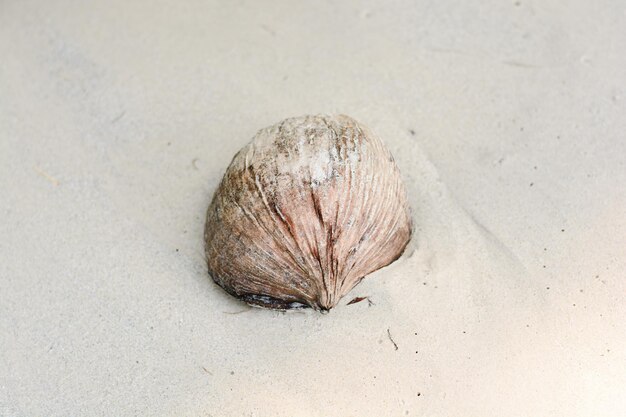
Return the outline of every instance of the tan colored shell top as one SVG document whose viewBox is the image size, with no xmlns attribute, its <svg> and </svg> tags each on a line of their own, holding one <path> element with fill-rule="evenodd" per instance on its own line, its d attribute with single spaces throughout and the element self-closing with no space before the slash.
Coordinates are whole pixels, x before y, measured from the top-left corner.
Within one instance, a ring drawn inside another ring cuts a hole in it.
<svg viewBox="0 0 626 417">
<path fill-rule="evenodd" d="M 270 308 L 285 309 L 309 306 L 318 310 L 329 310 L 366 275 L 394 261 L 402 254 L 411 237 L 411 219 L 404 186 L 392 155 L 371 131 L 348 116 L 306 116 L 288 119 L 258 132 L 251 142 L 237 153 L 227 170 L 208 209 L 205 231 L 206 251 L 209 273 L 218 284 L 231 294 L 251 304 Z"/>
</svg>

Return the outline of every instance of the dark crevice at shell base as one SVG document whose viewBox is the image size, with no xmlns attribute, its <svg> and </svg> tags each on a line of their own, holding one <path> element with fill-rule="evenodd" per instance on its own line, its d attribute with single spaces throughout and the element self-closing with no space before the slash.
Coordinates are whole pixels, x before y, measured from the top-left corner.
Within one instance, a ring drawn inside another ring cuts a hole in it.
<svg viewBox="0 0 626 417">
<path fill-rule="evenodd" d="M 299 310 L 313 308 L 307 304 L 296 301 L 287 301 L 274 297 L 268 295 L 247 293 L 243 294 L 238 294 L 231 289 L 222 285 L 219 280 L 214 277 L 209 272 L 214 282 L 230 295 L 251 306 L 283 311 L 290 310 Z M 316 310 L 323 311 L 329 311 L 326 309 L 319 309 L 315 308 Z"/>
<path fill-rule="evenodd" d="M 310 308 L 312 306 L 295 301 L 287 301 L 267 295 L 259 294 L 237 294 L 227 291 L 230 294 L 234 297 L 239 299 L 245 303 L 255 307 L 261 307 L 273 310 L 279 310 L 283 311 L 288 310 L 302 310 Z"/>
<path fill-rule="evenodd" d="M 285 301 L 277 298 L 266 295 L 252 294 L 245 294 L 238 296 L 238 298 L 250 305 L 277 310 L 293 310 L 306 309 L 311 307 L 296 301 L 290 302 Z"/>
</svg>

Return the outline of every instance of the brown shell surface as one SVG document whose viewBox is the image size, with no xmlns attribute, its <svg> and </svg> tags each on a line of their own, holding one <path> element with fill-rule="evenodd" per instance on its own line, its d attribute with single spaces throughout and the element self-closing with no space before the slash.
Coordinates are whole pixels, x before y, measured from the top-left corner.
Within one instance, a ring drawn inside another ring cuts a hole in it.
<svg viewBox="0 0 626 417">
<path fill-rule="evenodd" d="M 258 132 L 251 142 L 237 153 L 227 170 L 208 209 L 205 231 L 206 253 L 209 271 L 214 281 L 234 296 L 254 305 L 278 309 L 289 309 L 309 306 L 318 310 L 329 310 L 366 275 L 391 263 L 402 254 L 411 237 L 411 217 L 401 176 L 392 156 L 377 136 L 349 116 L 306 116 L 288 119 Z"/>
</svg>

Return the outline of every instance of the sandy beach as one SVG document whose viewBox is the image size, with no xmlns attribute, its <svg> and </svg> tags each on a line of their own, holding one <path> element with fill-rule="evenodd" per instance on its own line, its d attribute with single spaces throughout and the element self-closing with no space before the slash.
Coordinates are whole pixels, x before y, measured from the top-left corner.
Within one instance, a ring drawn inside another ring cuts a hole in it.
<svg viewBox="0 0 626 417">
<path fill-rule="evenodd" d="M 0 10 L 0 416 L 626 416 L 626 14 L 626 5 L 619 1 L 392 1 L 388 2 L 272 1 L 4 1 Z M 394 155 L 407 187 L 416 233 L 401 259 L 368 277 L 326 315 L 309 310 L 288 313 L 251 308 L 228 295 L 210 279 L 204 257 L 203 230 L 207 206 L 232 157 L 260 129 L 288 117 L 308 114 L 348 114 L 376 131 Z M 367 297 L 370 301 L 347 305 L 353 297 Z"/>
</svg>

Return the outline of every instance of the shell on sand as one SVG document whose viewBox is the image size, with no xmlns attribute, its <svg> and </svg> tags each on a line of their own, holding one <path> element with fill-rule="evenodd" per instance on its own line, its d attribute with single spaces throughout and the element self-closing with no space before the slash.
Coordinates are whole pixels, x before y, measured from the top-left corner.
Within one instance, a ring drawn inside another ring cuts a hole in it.
<svg viewBox="0 0 626 417">
<path fill-rule="evenodd" d="M 278 309 L 309 307 L 322 311 L 331 309 L 366 275 L 391 263 L 402 254 L 411 237 L 411 217 L 401 176 L 392 156 L 377 136 L 364 126 L 348 116 L 306 116 L 288 119 L 258 132 L 251 142 L 236 154 L 225 174 L 208 209 L 205 230 L 206 253 L 209 271 L 214 281 L 232 295 L 252 305 Z"/>
</svg>

